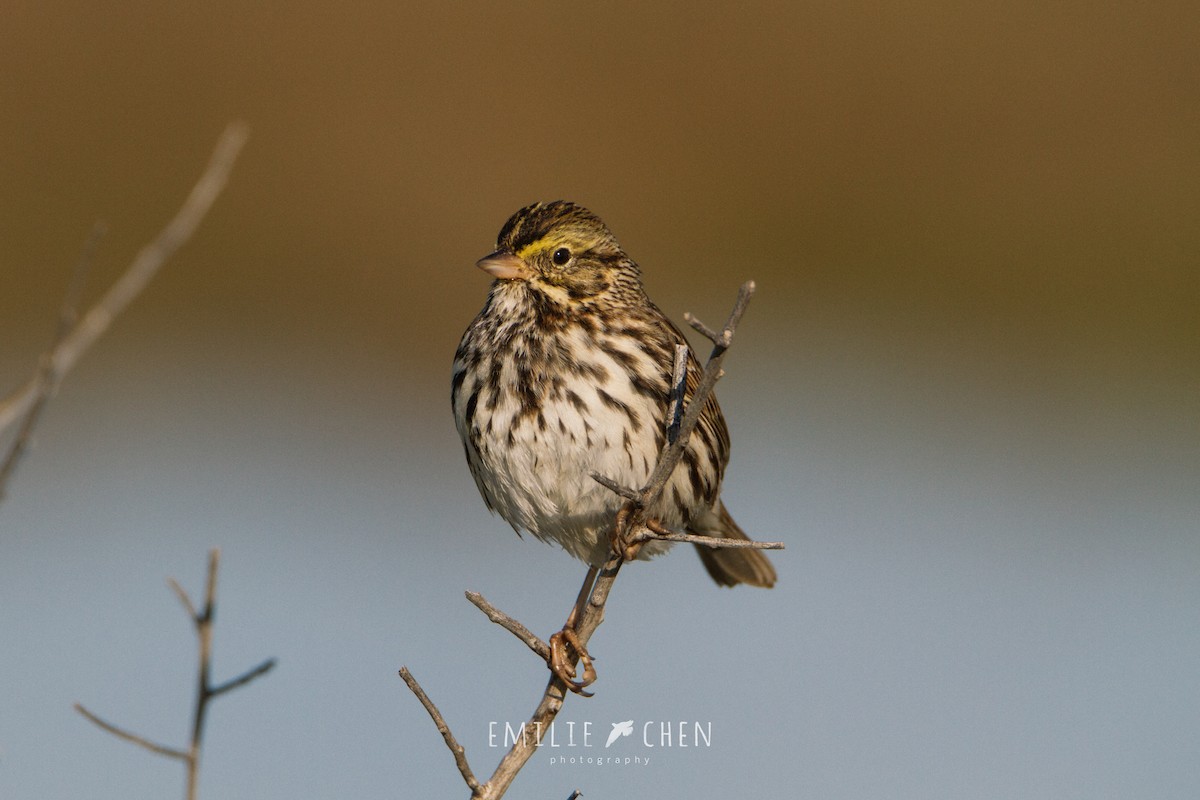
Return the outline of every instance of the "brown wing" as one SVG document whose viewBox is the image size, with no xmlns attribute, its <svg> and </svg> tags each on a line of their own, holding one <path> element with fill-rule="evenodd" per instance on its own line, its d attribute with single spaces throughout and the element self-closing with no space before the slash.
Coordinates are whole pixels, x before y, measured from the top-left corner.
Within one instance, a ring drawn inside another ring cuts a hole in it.
<svg viewBox="0 0 1200 800">
<path fill-rule="evenodd" d="M 715 393 L 709 395 L 693 436 L 701 437 L 702 445 L 714 454 L 718 480 L 717 492 L 710 500 L 714 505 L 712 511 L 692 521 L 689 530 L 700 535 L 744 540 L 749 538 L 735 522 L 719 498 L 719 488 L 729 458 L 730 442 L 728 430 Z M 769 588 L 776 582 L 776 572 L 770 561 L 761 551 L 750 549 L 715 549 L 696 546 L 697 551 L 707 571 L 719 586 L 732 586 L 740 584 Z M 700 381 L 701 366 L 689 344 L 689 359 L 685 393 L 685 401 L 689 403 Z M 659 311 L 660 316 L 674 343 L 688 344 L 681 330 Z"/>
</svg>

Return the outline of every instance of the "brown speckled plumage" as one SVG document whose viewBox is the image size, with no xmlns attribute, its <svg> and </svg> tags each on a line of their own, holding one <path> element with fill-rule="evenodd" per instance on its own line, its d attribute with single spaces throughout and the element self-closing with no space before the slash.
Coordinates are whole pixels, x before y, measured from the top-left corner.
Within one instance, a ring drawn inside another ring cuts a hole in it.
<svg viewBox="0 0 1200 800">
<path fill-rule="evenodd" d="M 451 404 L 471 471 L 487 505 L 518 530 L 555 543 L 592 565 L 602 563 L 608 552 L 608 535 L 621 499 L 589 477 L 594 470 L 631 487 L 644 484 L 661 450 L 675 344 L 685 342 L 681 333 L 644 293 L 639 270 L 598 217 L 578 205 L 561 202 L 529 205 L 512 216 L 500 231 L 496 251 L 479 265 L 498 276 L 481 311 L 464 334 L 454 360 Z M 715 395 L 709 399 L 691 439 L 660 500 L 648 513 L 667 525 L 705 535 L 746 538 L 720 502 L 720 487 L 729 455 L 729 435 Z M 720 585 L 773 585 L 776 576 L 767 558 L 757 550 L 698 550 L 709 573 Z M 690 355 L 687 394 L 689 400 L 701 368 Z M 643 557 L 662 552 L 667 545 L 653 542 L 642 549 Z"/>
</svg>

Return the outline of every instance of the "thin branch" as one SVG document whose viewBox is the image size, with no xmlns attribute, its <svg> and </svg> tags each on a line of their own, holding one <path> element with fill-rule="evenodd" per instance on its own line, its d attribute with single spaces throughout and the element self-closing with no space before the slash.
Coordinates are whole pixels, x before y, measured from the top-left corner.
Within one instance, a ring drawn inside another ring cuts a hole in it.
<svg viewBox="0 0 1200 800">
<path fill-rule="evenodd" d="M 690 326 L 711 340 L 718 347 L 728 348 L 731 343 L 736 326 L 748 306 L 749 301 L 757 285 L 752 281 L 747 281 L 740 289 L 738 297 L 735 302 L 735 306 L 725 326 L 719 334 L 711 329 L 689 312 L 685 313 L 684 317 Z"/>
<path fill-rule="evenodd" d="M 714 331 L 694 316 L 689 312 L 685 312 L 684 317 L 685 321 L 694 329 L 715 343 L 719 341 L 721 335 Z"/>
<path fill-rule="evenodd" d="M 399 672 L 400 676 L 430 715 L 447 746 L 452 753 L 456 764 L 465 782 L 474 794 L 478 794 L 481 786 L 472 771 L 467 761 L 464 748 L 458 743 L 441 713 L 406 667 L 402 667 Z"/>
<path fill-rule="evenodd" d="M 168 585 L 176 595 L 189 617 L 194 621 L 197 617 L 197 613 L 194 605 L 190 597 L 178 582 L 173 578 L 168 578 Z"/>
<path fill-rule="evenodd" d="M 639 491 L 625 486 L 612 479 L 600 474 L 596 472 L 591 472 L 590 477 L 597 482 L 619 495 L 631 501 L 636 501 L 640 500 L 641 494 Z"/>
<path fill-rule="evenodd" d="M 219 548 L 213 548 L 209 554 L 205 596 L 205 606 L 202 616 L 197 618 L 198 623 L 203 622 L 212 623 L 215 609 L 216 584 L 218 571 L 220 552 Z"/>
<path fill-rule="evenodd" d="M 276 659 L 270 658 L 239 676 L 210 689 L 209 698 L 215 698 L 227 692 L 249 683 L 260 676 L 270 671 L 277 664 Z"/>
<path fill-rule="evenodd" d="M 217 576 L 219 568 L 220 552 L 218 548 L 214 548 L 209 552 L 204 605 L 202 612 L 191 617 L 197 633 L 199 669 L 197 673 L 196 692 L 187 776 L 187 799 L 192 800 L 197 796 L 197 786 L 201 753 L 208 705 L 214 695 L 210 682 L 211 668 L 212 630 L 215 611 L 215 600 Z"/>
<path fill-rule="evenodd" d="M 158 744 L 136 734 L 132 733 L 104 720 L 79 703 L 74 703 L 74 709 L 97 726 L 120 738 L 142 747 L 157 754 L 180 760 L 187 761 L 190 757 L 188 752 Z"/>
<path fill-rule="evenodd" d="M 604 609 L 610 591 L 623 562 L 622 558 L 614 555 L 603 565 L 591 589 L 591 594 L 583 611 L 576 620 L 575 631 L 581 643 L 585 646 L 603 619 Z M 536 751 L 539 745 L 536 737 L 520 736 L 497 766 L 493 774 L 474 796 L 482 800 L 497 800 L 503 796 L 520 771 Z M 542 697 L 526 725 L 526 730 L 547 730 L 560 711 L 568 691 L 566 684 L 552 672 Z M 578 662 L 577 654 L 571 657 L 572 665 Z"/>
<path fill-rule="evenodd" d="M 656 530 L 648 526 L 640 529 L 631 539 L 631 543 L 643 543 L 649 541 L 661 541 L 685 543 L 689 543 L 713 549 L 741 549 L 780 550 L 785 548 L 784 542 L 768 542 L 705 536 L 667 529 Z"/>
<path fill-rule="evenodd" d="M 509 751 L 502 759 L 487 782 L 475 795 L 482 800 L 496 800 L 504 795 L 520 771 L 532 756 L 540 744 L 538 737 L 519 736 Z M 553 674 L 539 704 L 527 723 L 525 730 L 545 731 L 561 709 L 565 696 L 566 690 L 561 680 Z"/>
<path fill-rule="evenodd" d="M 243 122 L 233 122 L 228 125 L 219 139 L 205 170 L 176 215 L 151 242 L 140 251 L 123 274 L 85 315 L 71 326 L 47 355 L 50 370 L 59 382 L 110 326 L 112 322 L 144 288 L 164 264 L 193 234 L 226 184 L 234 163 L 248 135 L 248 128 Z M 7 429 L 26 414 L 38 401 L 42 382 L 36 374 L 26 384 L 0 403 L 0 432 Z"/>
<path fill-rule="evenodd" d="M 550 658 L 550 648 L 546 643 L 522 624 L 498 609 L 477 592 L 467 591 L 465 594 L 468 600 L 485 614 L 489 620 L 505 628 L 523 642 L 536 654 L 545 661 Z"/>
</svg>

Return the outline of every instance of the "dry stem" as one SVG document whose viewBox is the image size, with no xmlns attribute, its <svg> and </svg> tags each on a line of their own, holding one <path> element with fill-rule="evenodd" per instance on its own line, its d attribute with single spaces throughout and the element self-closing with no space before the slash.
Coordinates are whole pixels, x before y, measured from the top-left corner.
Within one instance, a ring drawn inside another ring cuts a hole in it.
<svg viewBox="0 0 1200 800">
<path fill-rule="evenodd" d="M 548 660 L 550 656 L 550 649 L 546 642 L 538 637 L 522 624 L 498 609 L 477 592 L 467 591 L 466 596 L 468 600 L 483 612 L 493 622 L 500 625 L 508 630 L 527 645 L 536 654 L 544 660 Z"/>
<path fill-rule="evenodd" d="M 457 742 L 444 718 L 438 709 L 406 667 L 402 667 L 399 674 L 430 715 L 447 746 L 451 750 L 457 766 L 467 785 L 473 791 L 473 796 L 477 796 L 481 788 L 467 761 L 464 748 Z"/>
</svg>

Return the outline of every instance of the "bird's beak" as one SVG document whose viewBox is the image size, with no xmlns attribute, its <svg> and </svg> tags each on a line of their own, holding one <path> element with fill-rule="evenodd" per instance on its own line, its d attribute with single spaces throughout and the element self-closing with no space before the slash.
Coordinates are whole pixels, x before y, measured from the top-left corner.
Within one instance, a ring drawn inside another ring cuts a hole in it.
<svg viewBox="0 0 1200 800">
<path fill-rule="evenodd" d="M 501 250 L 493 253 L 478 261 L 476 266 L 498 279 L 511 280 L 521 280 L 526 279 L 531 275 L 531 271 L 524 261 L 514 254 Z"/>
</svg>

